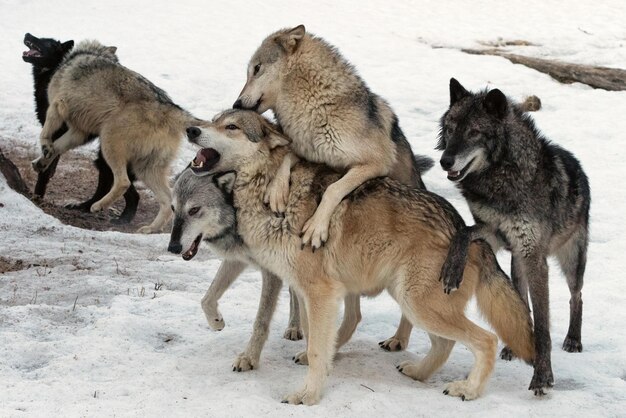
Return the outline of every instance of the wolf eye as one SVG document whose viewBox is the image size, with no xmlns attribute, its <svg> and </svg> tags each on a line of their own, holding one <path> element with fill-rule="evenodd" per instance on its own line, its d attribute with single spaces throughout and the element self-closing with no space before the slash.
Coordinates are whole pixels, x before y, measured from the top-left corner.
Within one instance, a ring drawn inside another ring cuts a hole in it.
<svg viewBox="0 0 626 418">
<path fill-rule="evenodd" d="M 255 65 L 253 72 L 253 75 L 257 75 L 260 70 L 261 66 L 260 62 L 259 64 Z"/>
<path fill-rule="evenodd" d="M 198 213 L 200 209 L 200 207 L 198 206 L 196 207 L 192 207 L 188 212 L 189 215 L 192 216 Z"/>
<path fill-rule="evenodd" d="M 225 129 L 230 130 L 235 130 L 239 129 L 238 126 L 237 126 L 233 124 L 230 124 L 226 126 Z"/>
</svg>

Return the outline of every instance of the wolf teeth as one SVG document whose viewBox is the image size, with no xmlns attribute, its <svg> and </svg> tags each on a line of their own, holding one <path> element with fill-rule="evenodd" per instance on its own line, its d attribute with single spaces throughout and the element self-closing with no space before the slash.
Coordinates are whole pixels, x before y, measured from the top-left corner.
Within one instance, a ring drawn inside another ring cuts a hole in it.
<svg viewBox="0 0 626 418">
<path fill-rule="evenodd" d="M 191 162 L 191 166 L 194 168 L 202 168 L 204 164 L 204 162 L 200 161 L 202 162 L 196 163 L 195 161 L 195 160 Z"/>
</svg>

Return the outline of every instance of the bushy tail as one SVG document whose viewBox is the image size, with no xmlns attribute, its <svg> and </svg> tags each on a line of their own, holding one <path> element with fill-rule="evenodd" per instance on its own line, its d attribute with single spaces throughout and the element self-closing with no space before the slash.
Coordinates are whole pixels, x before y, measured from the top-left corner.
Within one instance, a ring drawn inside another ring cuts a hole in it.
<svg viewBox="0 0 626 418">
<path fill-rule="evenodd" d="M 415 167 L 419 173 L 421 175 L 422 175 L 426 172 L 431 168 L 432 168 L 434 164 L 434 160 L 429 157 L 421 155 L 415 154 L 414 157 Z"/>
<path fill-rule="evenodd" d="M 532 363 L 534 356 L 534 342 L 533 329 L 529 309 L 519 295 L 504 272 L 500 269 L 494 254 L 489 245 L 481 240 L 472 244 L 472 247 L 477 246 L 471 253 L 478 254 L 477 263 L 480 267 L 479 281 L 476 290 L 476 296 L 479 309 L 495 330 L 497 334 L 511 349 L 517 357 L 524 360 L 528 363 Z"/>
</svg>

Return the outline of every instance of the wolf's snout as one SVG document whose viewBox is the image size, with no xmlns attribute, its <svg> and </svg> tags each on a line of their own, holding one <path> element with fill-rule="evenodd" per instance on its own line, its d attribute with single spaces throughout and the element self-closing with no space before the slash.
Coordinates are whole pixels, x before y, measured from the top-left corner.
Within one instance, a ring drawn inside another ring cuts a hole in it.
<svg viewBox="0 0 626 418">
<path fill-rule="evenodd" d="M 447 171 L 451 169 L 453 166 L 455 161 L 455 157 L 453 156 L 447 155 L 443 155 L 440 160 L 440 164 L 443 169 Z"/>
<path fill-rule="evenodd" d="M 168 246 L 168 251 L 175 254 L 180 254 L 182 251 L 182 244 L 180 243 L 170 242 Z"/>
<path fill-rule="evenodd" d="M 201 134 L 201 130 L 197 127 L 190 127 L 186 129 L 187 136 L 189 140 L 192 140 L 198 138 Z"/>
<path fill-rule="evenodd" d="M 237 99 L 233 105 L 233 109 L 241 109 L 243 108 L 241 99 Z"/>
</svg>

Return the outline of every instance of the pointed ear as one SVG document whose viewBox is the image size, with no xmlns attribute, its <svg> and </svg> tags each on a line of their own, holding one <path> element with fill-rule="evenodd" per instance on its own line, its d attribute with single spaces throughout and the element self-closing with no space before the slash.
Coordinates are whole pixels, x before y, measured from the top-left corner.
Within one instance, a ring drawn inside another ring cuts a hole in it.
<svg viewBox="0 0 626 418">
<path fill-rule="evenodd" d="M 114 55 L 116 53 L 117 49 L 117 47 L 113 46 L 108 46 L 105 48 L 106 52 L 107 52 Z"/>
<path fill-rule="evenodd" d="M 289 53 L 293 53 L 297 49 L 300 44 L 302 39 L 304 36 L 306 31 L 304 25 L 300 25 L 286 32 L 279 35 L 275 40 Z"/>
<path fill-rule="evenodd" d="M 493 90 L 489 91 L 484 100 L 484 106 L 487 112 L 495 116 L 500 119 L 502 119 L 506 116 L 508 105 L 506 97 L 498 88 Z"/>
<path fill-rule="evenodd" d="M 63 51 L 68 52 L 74 47 L 74 41 L 72 40 L 70 40 L 63 43 L 62 43 L 61 47 Z"/>
<path fill-rule="evenodd" d="M 272 127 L 263 124 L 263 131 L 265 139 L 271 149 L 275 148 L 279 146 L 288 146 L 291 142 L 290 138 L 287 137 Z"/>
<path fill-rule="evenodd" d="M 455 78 L 451 78 L 449 83 L 450 95 L 450 106 L 454 105 L 458 101 L 463 98 L 469 96 L 470 94 Z"/>
<path fill-rule="evenodd" d="M 233 190 L 236 177 L 236 172 L 227 172 L 214 177 L 214 180 L 216 184 L 223 192 L 227 194 L 231 194 Z"/>
</svg>

